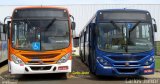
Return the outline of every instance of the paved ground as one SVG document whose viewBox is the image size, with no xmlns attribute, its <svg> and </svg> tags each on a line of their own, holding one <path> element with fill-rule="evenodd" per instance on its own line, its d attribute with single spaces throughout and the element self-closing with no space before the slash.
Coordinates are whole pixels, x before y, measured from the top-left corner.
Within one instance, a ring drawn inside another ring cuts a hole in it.
<svg viewBox="0 0 160 84">
<path fill-rule="evenodd" d="M 79 57 L 73 57 L 73 72 L 67 75 L 67 79 L 64 74 L 46 74 L 28 75 L 12 75 L 8 73 L 7 68 L 8 70 L 7 63 L 7 62 L 2 63 L 0 66 L 0 84 L 2 83 L 3 84 L 46 84 L 44 83 L 51 84 L 108 84 L 106 83 L 113 84 L 160 84 L 160 73 L 158 72 L 157 72 L 153 75 L 146 76 L 132 77 L 103 77 L 105 76 L 97 77 L 95 76 L 90 73 L 86 65 L 85 65 L 81 62 Z"/>
</svg>

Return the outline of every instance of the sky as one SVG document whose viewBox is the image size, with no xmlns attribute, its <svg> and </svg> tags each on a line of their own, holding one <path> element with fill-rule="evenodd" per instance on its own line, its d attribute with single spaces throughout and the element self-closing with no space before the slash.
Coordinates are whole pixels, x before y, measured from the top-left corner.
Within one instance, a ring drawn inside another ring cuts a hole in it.
<svg viewBox="0 0 160 84">
<path fill-rule="evenodd" d="M 59 5 L 74 4 L 160 4 L 160 0 L 0 0 L 0 5 Z"/>
</svg>

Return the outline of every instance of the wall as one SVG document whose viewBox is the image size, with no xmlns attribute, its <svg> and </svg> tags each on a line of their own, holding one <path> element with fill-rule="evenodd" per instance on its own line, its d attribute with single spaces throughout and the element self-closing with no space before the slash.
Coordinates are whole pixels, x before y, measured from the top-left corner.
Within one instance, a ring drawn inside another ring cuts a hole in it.
<svg viewBox="0 0 160 84">
<path fill-rule="evenodd" d="M 133 9 L 140 9 L 147 10 L 151 13 L 152 17 L 156 19 L 157 23 L 158 31 L 159 32 L 155 33 L 155 41 L 160 41 L 160 34 L 157 33 L 160 33 L 160 13 L 159 8 L 160 10 L 160 4 L 154 4 L 156 5 L 150 4 L 132 4 L 134 5 L 130 4 L 96 4 L 98 5 L 94 4 L 81 4 L 83 5 L 79 4 L 74 4 L 72 5 L 64 5 L 61 7 L 65 7 L 69 9 L 70 13 L 71 14 L 75 17 L 76 27 L 76 35 L 78 36 L 79 33 L 83 28 L 89 20 L 94 14 L 97 10 L 102 9 L 110 9 L 115 8 L 113 9 L 117 8 L 115 9 L 119 8 L 118 9 L 124 8 Z M 4 6 L 0 6 L 0 21 L 4 21 L 2 20 L 7 16 L 11 16 L 13 9 L 17 7 L 21 7 L 19 6 L 13 6 L 9 5 L 11 6 L 6 6 L 2 5 Z"/>
</svg>

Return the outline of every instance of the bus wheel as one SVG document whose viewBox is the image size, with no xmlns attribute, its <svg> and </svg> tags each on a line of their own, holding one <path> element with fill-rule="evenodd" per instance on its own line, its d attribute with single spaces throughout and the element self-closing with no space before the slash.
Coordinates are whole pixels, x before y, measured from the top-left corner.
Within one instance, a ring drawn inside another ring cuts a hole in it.
<svg viewBox="0 0 160 84">
<path fill-rule="evenodd" d="M 68 77 L 68 73 L 60 73 L 62 77 L 62 78 L 67 79 Z"/>
<path fill-rule="evenodd" d="M 82 62 L 84 62 L 83 59 L 82 52 L 80 50 L 80 58 Z"/>
<path fill-rule="evenodd" d="M 95 50 L 93 53 L 92 62 L 92 66 L 93 64 L 92 69 L 93 73 L 95 74 L 96 68 L 96 59 Z"/>
<path fill-rule="evenodd" d="M 9 60 L 8 63 L 8 72 L 11 73 L 11 66 Z"/>
</svg>

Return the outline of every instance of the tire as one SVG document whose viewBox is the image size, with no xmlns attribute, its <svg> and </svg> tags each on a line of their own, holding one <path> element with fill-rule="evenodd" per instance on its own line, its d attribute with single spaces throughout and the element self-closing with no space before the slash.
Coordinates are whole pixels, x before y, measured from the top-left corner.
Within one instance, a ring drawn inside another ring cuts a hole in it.
<svg viewBox="0 0 160 84">
<path fill-rule="evenodd" d="M 67 79 L 68 79 L 68 73 L 60 73 L 62 76 L 62 78 Z"/>
<path fill-rule="evenodd" d="M 8 72 L 11 73 L 11 66 L 9 60 L 8 63 Z"/>
<path fill-rule="evenodd" d="M 84 61 L 83 60 L 82 51 L 80 51 L 80 58 L 83 63 Z"/>
</svg>

